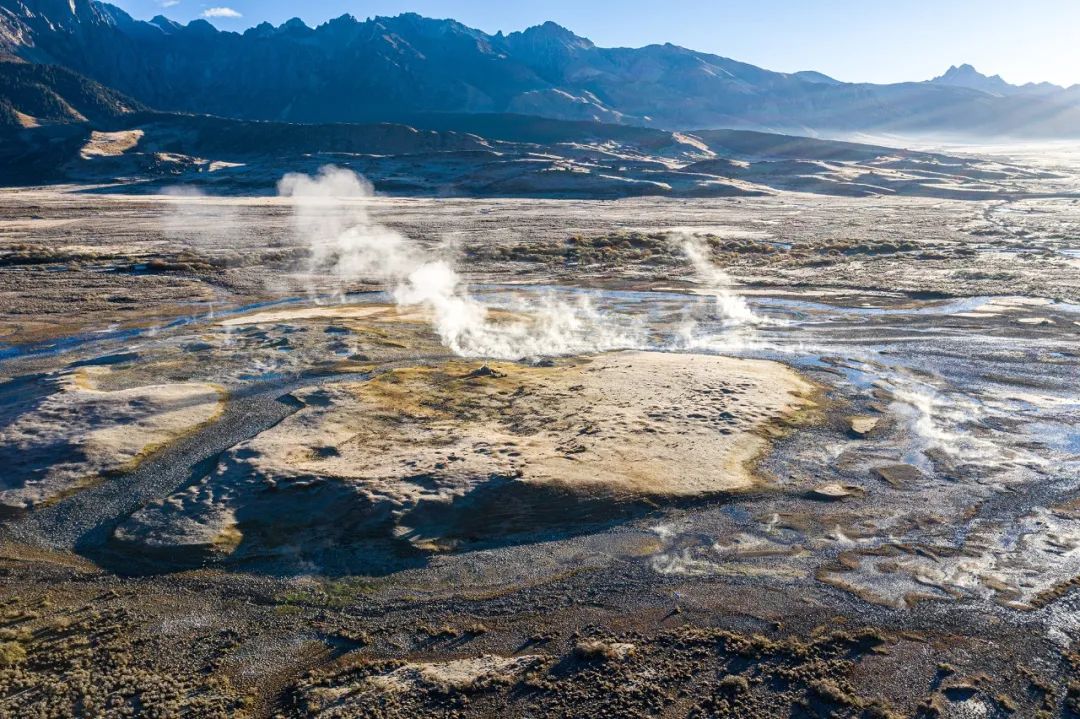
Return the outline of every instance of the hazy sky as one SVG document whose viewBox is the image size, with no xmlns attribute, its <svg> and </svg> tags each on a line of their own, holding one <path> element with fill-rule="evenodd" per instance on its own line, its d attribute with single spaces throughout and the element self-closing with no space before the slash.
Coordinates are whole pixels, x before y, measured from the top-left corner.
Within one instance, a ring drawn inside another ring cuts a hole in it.
<svg viewBox="0 0 1080 719">
<path fill-rule="evenodd" d="M 1080 0 L 899 0 L 661 0 L 550 0 L 523 2 L 516 0 L 304 0 L 113 0 L 135 17 L 147 19 L 159 13 L 183 22 L 205 15 L 220 29 L 241 30 L 265 20 L 278 24 L 296 15 L 312 26 L 347 12 L 361 18 L 412 11 L 431 17 L 450 17 L 488 32 L 517 30 L 551 19 L 603 46 L 635 46 L 669 41 L 781 71 L 818 70 L 842 80 L 881 82 L 930 79 L 951 65 L 969 62 L 985 74 L 999 74 L 1014 83 L 1046 80 L 1064 85 L 1080 83 Z"/>
</svg>

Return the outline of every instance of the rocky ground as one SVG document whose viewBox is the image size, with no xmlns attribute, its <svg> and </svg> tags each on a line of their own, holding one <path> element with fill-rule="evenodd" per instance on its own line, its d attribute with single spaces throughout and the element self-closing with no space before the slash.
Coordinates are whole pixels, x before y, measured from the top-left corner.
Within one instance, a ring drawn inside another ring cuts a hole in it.
<svg viewBox="0 0 1080 719">
<path fill-rule="evenodd" d="M 285 197 L 118 196 L 71 187 L 0 191 L 0 411 L 6 515 L 0 520 L 0 716 L 805 716 L 882 717 L 1070 716 L 1080 712 L 1075 592 L 1080 564 L 1077 332 L 1080 328 L 1080 205 L 1068 196 L 1005 200 L 831 197 L 788 193 L 753 198 L 578 200 L 364 199 L 366 232 L 398 231 L 430 256 L 454 265 L 470 285 L 449 297 L 487 312 L 481 328 L 448 334 L 446 307 L 396 306 L 384 280 L 340 271 L 345 248 L 312 243 Z M 351 216 L 348 201 L 320 211 Z M 535 338 L 564 341 L 549 353 Z"/>
</svg>

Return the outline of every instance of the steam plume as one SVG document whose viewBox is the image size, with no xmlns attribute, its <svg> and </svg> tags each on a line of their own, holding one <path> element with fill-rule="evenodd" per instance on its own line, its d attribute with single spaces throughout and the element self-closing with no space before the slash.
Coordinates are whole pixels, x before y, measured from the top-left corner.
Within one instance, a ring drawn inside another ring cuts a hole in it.
<svg viewBox="0 0 1080 719">
<path fill-rule="evenodd" d="M 676 236 L 684 253 L 693 266 L 698 279 L 714 298 L 717 315 L 727 325 L 761 324 L 765 319 L 757 315 L 750 308 L 745 299 L 731 291 L 732 280 L 726 272 L 712 263 L 709 257 L 709 248 L 700 238 L 682 232 Z"/>
<path fill-rule="evenodd" d="M 601 314 L 584 297 L 571 304 L 550 296 L 537 301 L 512 303 L 505 312 L 495 312 L 471 294 L 448 258 L 426 252 L 400 233 L 381 224 L 371 216 L 366 206 L 373 195 L 371 184 L 352 171 L 326 165 L 315 176 L 289 173 L 278 184 L 279 195 L 293 199 L 295 230 L 311 246 L 313 270 L 328 271 L 344 281 L 371 280 L 385 284 L 400 307 L 422 306 L 432 312 L 433 326 L 445 346 L 461 356 L 515 359 L 527 356 L 573 354 L 643 346 L 640 332 Z"/>
</svg>

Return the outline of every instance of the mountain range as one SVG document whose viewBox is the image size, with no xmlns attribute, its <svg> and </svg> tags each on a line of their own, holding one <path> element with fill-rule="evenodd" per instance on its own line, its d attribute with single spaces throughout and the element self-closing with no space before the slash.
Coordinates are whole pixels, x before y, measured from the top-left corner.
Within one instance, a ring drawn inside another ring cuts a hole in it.
<svg viewBox="0 0 1080 719">
<path fill-rule="evenodd" d="M 935 84 L 973 89 L 996 96 L 1039 96 L 1049 98 L 1056 98 L 1066 103 L 1080 99 L 1080 86 L 1074 86 L 1069 89 L 1047 82 L 1018 85 L 1010 84 L 998 75 L 988 76 L 978 72 L 971 64 L 963 64 L 959 66 L 951 66 L 944 74 L 929 81 Z"/>
<path fill-rule="evenodd" d="M 0 0 L 0 54 L 25 61 L 0 63 L 0 71 L 10 76 L 0 88 L 0 119 L 9 122 L 51 122 L 90 116 L 55 90 L 59 81 L 90 90 L 102 102 L 81 101 L 94 115 L 143 108 L 247 120 L 311 123 L 344 123 L 396 121 L 442 113 L 510 113 L 681 130 L 693 128 L 737 128 L 826 136 L 873 133 L 969 137 L 1062 138 L 1080 135 L 1080 86 L 1064 88 L 1046 84 L 1015 86 L 962 65 L 931 81 L 881 85 L 842 82 L 817 72 L 782 73 L 669 44 L 632 48 L 602 48 L 551 21 L 519 32 L 488 34 L 456 22 L 409 14 L 360 20 L 346 14 L 313 28 L 296 19 L 275 27 L 265 22 L 242 33 L 220 31 L 203 19 L 182 25 L 161 16 L 140 22 L 113 5 L 89 0 Z"/>
</svg>

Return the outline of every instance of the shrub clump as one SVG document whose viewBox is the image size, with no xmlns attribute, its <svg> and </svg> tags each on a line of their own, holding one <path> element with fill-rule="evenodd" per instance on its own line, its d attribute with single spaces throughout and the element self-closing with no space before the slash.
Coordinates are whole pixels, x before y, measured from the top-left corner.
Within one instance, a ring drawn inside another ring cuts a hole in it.
<svg viewBox="0 0 1080 719">
<path fill-rule="evenodd" d="M 8 641 L 0 643 L 0 667 L 12 667 L 25 661 L 27 655 L 25 649 L 22 644 L 16 641 Z"/>
<path fill-rule="evenodd" d="M 622 660 L 630 656 L 636 651 L 633 644 L 618 642 L 608 642 L 596 640 L 586 640 L 575 644 L 574 653 L 579 659 L 590 661 L 617 661 Z"/>
</svg>

